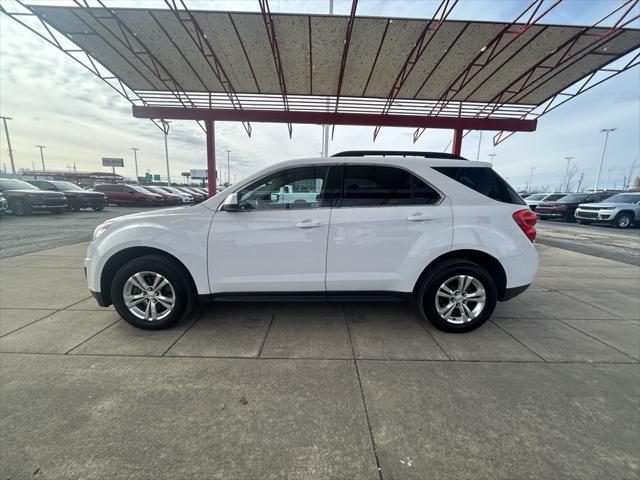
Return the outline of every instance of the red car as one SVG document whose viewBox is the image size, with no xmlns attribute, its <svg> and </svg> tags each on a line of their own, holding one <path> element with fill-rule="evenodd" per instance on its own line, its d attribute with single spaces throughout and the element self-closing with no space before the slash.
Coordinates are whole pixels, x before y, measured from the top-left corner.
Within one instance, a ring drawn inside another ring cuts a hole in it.
<svg viewBox="0 0 640 480">
<path fill-rule="evenodd" d="M 94 186 L 93 190 L 101 192 L 106 195 L 108 204 L 147 206 L 163 206 L 165 202 L 162 196 L 135 185 L 113 184 L 101 184 Z"/>
<path fill-rule="evenodd" d="M 145 186 L 144 189 L 156 194 L 161 195 L 164 199 L 166 205 L 178 205 L 182 203 L 181 197 L 177 195 L 171 194 L 160 188 L 155 186 Z"/>
</svg>

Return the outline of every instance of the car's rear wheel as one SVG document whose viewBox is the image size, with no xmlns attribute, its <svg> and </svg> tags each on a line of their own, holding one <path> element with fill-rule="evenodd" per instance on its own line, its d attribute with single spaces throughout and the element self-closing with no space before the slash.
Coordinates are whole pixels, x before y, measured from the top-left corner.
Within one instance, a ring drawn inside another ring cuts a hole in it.
<svg viewBox="0 0 640 480">
<path fill-rule="evenodd" d="M 631 214 L 623 212 L 617 215 L 614 220 L 613 223 L 614 227 L 622 229 L 629 228 L 633 221 Z"/>
<path fill-rule="evenodd" d="M 489 273 L 481 266 L 465 260 L 449 260 L 436 266 L 436 271 L 432 274 L 427 276 L 418 290 L 417 302 L 420 313 L 436 327 L 441 330 L 449 332 L 459 333 L 471 331 L 483 324 L 492 314 L 497 301 L 497 290 L 495 282 Z"/>
<path fill-rule="evenodd" d="M 12 211 L 15 216 L 23 216 L 32 214 L 32 209 L 30 205 L 23 199 L 14 199 L 9 203 L 9 207 Z"/>
<path fill-rule="evenodd" d="M 150 255 L 131 260 L 119 269 L 114 278 L 111 287 L 111 298 L 116 309 L 122 318 L 133 326 L 144 329 L 157 330 L 168 328 L 188 315 L 193 304 L 193 293 L 187 278 L 188 274 L 179 264 L 167 257 L 158 255 Z"/>
</svg>

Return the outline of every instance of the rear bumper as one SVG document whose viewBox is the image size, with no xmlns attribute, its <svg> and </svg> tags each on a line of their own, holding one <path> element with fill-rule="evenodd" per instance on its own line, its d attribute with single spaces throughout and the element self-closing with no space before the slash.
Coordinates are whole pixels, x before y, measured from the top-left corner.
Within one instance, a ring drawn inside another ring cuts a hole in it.
<svg viewBox="0 0 640 480">
<path fill-rule="evenodd" d="M 106 301 L 106 300 L 101 292 L 98 292 L 90 291 L 92 295 L 95 299 L 100 307 L 107 307 L 111 304 L 110 303 Z"/>
<path fill-rule="evenodd" d="M 507 301 L 512 299 L 519 295 L 525 291 L 529 288 L 530 284 L 526 284 L 518 287 L 506 288 L 503 294 L 499 297 L 499 301 Z"/>
</svg>

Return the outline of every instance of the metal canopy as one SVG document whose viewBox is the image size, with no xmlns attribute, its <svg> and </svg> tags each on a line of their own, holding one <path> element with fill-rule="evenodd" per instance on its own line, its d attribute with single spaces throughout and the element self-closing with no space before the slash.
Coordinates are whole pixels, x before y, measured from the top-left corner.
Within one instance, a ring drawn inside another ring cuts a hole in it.
<svg viewBox="0 0 640 480">
<path fill-rule="evenodd" d="M 278 69 L 282 69 L 287 94 L 291 96 L 337 96 L 386 100 L 404 63 L 429 21 L 416 19 L 355 17 L 350 32 L 349 50 L 341 73 L 343 48 L 350 16 L 270 14 L 279 52 L 279 62 L 274 62 L 269 34 L 262 13 L 157 10 L 122 8 L 118 9 L 42 6 L 30 6 L 32 11 L 87 52 L 150 105 L 173 105 L 181 101 L 169 92 L 228 94 L 230 84 L 236 94 L 283 95 Z M 522 106 L 539 105 L 592 72 L 640 46 L 640 30 L 622 29 L 612 35 L 604 36 L 608 29 L 552 25 L 533 25 L 506 45 L 492 61 L 459 90 L 448 97 L 451 102 L 492 103 L 505 89 L 515 92 L 507 103 Z M 468 64 L 474 62 L 478 71 L 491 53 L 491 49 L 474 59 L 488 43 L 510 25 L 506 23 L 470 22 L 445 20 L 431 37 L 428 49 L 419 59 L 397 93 L 398 100 L 438 101 Z M 575 37 L 574 50 L 590 48 L 570 65 L 557 65 L 563 46 Z M 536 64 L 539 68 L 527 87 L 512 83 Z M 212 73 L 213 55 L 224 75 Z M 526 24 L 511 25 L 515 32 Z M 194 95 L 200 104 L 203 95 Z M 598 36 L 603 36 L 601 41 L 593 43 Z"/>
</svg>

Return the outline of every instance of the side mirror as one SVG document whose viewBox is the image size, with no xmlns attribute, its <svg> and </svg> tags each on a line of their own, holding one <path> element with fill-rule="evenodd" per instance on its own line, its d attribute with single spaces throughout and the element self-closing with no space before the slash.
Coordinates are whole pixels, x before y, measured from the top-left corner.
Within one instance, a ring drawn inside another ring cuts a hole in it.
<svg viewBox="0 0 640 480">
<path fill-rule="evenodd" d="M 235 212 L 240 210 L 239 202 L 237 193 L 232 193 L 224 200 L 220 208 L 221 211 Z"/>
</svg>

